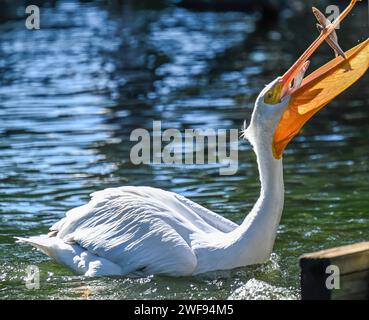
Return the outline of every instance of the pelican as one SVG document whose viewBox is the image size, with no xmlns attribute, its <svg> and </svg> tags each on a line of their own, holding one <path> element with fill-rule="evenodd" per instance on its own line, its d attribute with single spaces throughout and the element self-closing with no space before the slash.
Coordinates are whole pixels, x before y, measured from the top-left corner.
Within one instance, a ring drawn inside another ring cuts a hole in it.
<svg viewBox="0 0 369 320">
<path fill-rule="evenodd" d="M 365 73 L 369 66 L 369 38 L 345 53 L 345 58 L 338 56 L 305 78 L 305 73 L 309 65 L 309 58 L 334 30 L 337 25 L 346 17 L 357 1 L 353 0 L 336 20 L 322 29 L 317 38 L 285 74 L 274 80 L 262 90 L 256 100 L 249 125 L 243 132 L 244 137 L 248 139 L 256 153 L 261 185 L 260 196 L 251 211 L 239 225 L 178 194 L 151 187 L 139 187 L 127 186 L 107 189 L 93 193 L 88 203 L 67 212 L 65 217 L 53 225 L 47 235 L 18 238 L 18 241 L 31 244 L 61 264 L 84 276 L 143 276 L 155 274 L 173 276 L 189 276 L 217 270 L 226 270 L 249 265 L 263 263 L 270 258 L 283 209 L 284 201 L 283 169 L 282 162 L 283 151 L 289 142 L 312 116 L 355 82 Z"/>
</svg>

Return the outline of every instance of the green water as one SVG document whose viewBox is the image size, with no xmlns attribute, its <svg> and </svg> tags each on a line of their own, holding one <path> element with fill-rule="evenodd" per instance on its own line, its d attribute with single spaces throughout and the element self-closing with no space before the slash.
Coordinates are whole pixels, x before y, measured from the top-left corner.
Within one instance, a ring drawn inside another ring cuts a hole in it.
<svg viewBox="0 0 369 320">
<path fill-rule="evenodd" d="M 41 31 L 29 31 L 24 28 L 24 20 L 0 23 L 0 298 L 37 299 L 83 298 L 83 293 L 88 289 L 94 299 L 181 298 L 299 299 L 299 276 L 298 257 L 303 253 L 334 246 L 368 240 L 369 218 L 369 177 L 368 164 L 369 108 L 368 75 L 319 114 L 289 146 L 285 154 L 284 165 L 286 194 L 285 207 L 271 260 L 263 265 L 187 278 L 172 278 L 152 276 L 138 279 L 112 278 L 87 279 L 73 274 L 29 246 L 15 243 L 14 236 L 29 236 L 47 232 L 49 226 L 62 217 L 67 210 L 88 201 L 90 193 L 104 188 L 125 185 L 147 185 L 177 192 L 236 222 L 241 222 L 257 198 L 259 187 L 255 157 L 247 142 L 239 141 L 239 169 L 234 176 L 219 176 L 219 167 L 215 165 L 176 166 L 132 165 L 129 158 L 130 147 L 129 134 L 136 128 L 152 129 L 152 120 L 161 120 L 163 128 L 209 128 L 218 129 L 241 128 L 244 119 L 249 120 L 255 98 L 264 85 L 288 68 L 316 34 L 315 23 L 310 15 L 282 19 L 273 23 L 257 23 L 257 16 L 239 12 L 195 12 L 176 7 L 156 8 L 135 7 L 128 1 L 120 7 L 108 7 L 92 3 L 58 3 L 55 7 L 42 9 Z M 367 10 L 364 6 L 358 8 L 340 33 L 341 46 L 347 49 L 368 36 Z M 40 267 L 40 290 L 29 290 L 24 286 L 25 270 L 30 264 Z M 313 57 L 312 68 L 332 58 L 332 53 L 326 45 Z"/>
</svg>

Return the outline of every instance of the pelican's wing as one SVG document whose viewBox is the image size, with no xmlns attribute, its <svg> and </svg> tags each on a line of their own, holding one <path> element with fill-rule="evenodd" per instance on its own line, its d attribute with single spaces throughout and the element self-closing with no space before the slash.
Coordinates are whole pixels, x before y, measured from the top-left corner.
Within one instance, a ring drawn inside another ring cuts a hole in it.
<svg viewBox="0 0 369 320">
<path fill-rule="evenodd" d="M 95 198 L 104 197 L 108 194 L 119 192 L 128 193 L 140 198 L 143 198 L 158 201 L 171 211 L 172 214 L 176 216 L 180 216 L 184 219 L 189 221 L 203 230 L 209 232 L 214 231 L 213 228 L 222 232 L 230 232 L 237 228 L 237 224 L 229 220 L 182 196 L 173 192 L 166 191 L 161 189 L 149 187 L 132 187 L 126 186 L 118 188 L 107 189 L 93 193 L 91 197 Z"/>
<path fill-rule="evenodd" d="M 108 199 L 126 195 L 130 195 L 139 199 L 147 199 L 147 205 L 150 203 L 157 202 L 161 203 L 165 208 L 165 210 L 170 210 L 173 216 L 180 216 L 182 218 L 191 222 L 204 230 L 213 231 L 213 228 L 222 232 L 230 232 L 237 228 L 237 224 L 178 194 L 160 189 L 148 187 L 134 187 L 124 186 L 126 187 L 114 188 L 110 188 L 92 193 L 91 196 L 93 201 L 102 202 Z M 72 216 L 76 214 L 83 215 L 89 204 L 73 209 L 66 213 L 67 217 Z M 58 229 L 57 224 L 50 229 L 53 230 Z M 59 224 L 64 223 L 61 220 Z"/>
<path fill-rule="evenodd" d="M 177 194 L 150 187 L 123 187 L 107 189 L 93 193 L 91 201 L 86 205 L 70 210 L 63 219 L 52 226 L 50 235 L 55 236 L 70 244 L 77 244 L 96 256 L 102 257 L 120 266 L 123 274 L 131 273 L 152 274 L 189 275 L 196 269 L 197 259 L 191 247 L 192 240 L 200 235 L 217 234 L 234 230 L 238 225 L 216 214 Z"/>
<path fill-rule="evenodd" d="M 228 233 L 234 230 L 238 225 L 231 221 L 194 202 L 182 196 L 177 194 L 173 194 L 174 198 L 184 205 L 191 209 L 195 212 L 205 221 L 210 225 L 220 231 Z"/>
<path fill-rule="evenodd" d="M 177 212 L 169 203 L 165 203 L 160 196 L 150 197 L 150 191 L 155 193 L 155 190 L 148 190 L 146 193 L 144 188 L 116 188 L 101 191 L 93 194 L 90 203 L 74 209 L 67 213 L 66 217 L 57 223 L 51 228 L 52 234 L 70 244 L 77 244 L 89 252 L 108 260 L 122 267 L 122 274 L 136 273 L 147 274 L 190 275 L 196 267 L 197 259 L 190 246 L 190 238 L 193 233 L 201 231 L 198 224 L 193 224 Z"/>
</svg>

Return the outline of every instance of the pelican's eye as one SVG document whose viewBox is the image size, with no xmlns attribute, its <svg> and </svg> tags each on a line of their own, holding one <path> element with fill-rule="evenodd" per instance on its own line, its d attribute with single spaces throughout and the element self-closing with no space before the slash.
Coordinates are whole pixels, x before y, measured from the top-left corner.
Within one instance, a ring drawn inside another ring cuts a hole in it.
<svg viewBox="0 0 369 320">
<path fill-rule="evenodd" d="M 267 103 L 273 99 L 273 90 L 269 90 L 266 94 L 264 101 Z"/>
<path fill-rule="evenodd" d="M 276 104 L 280 103 L 282 90 L 282 86 L 281 83 L 277 82 L 272 88 L 267 91 L 264 97 L 264 103 L 269 104 Z"/>
</svg>

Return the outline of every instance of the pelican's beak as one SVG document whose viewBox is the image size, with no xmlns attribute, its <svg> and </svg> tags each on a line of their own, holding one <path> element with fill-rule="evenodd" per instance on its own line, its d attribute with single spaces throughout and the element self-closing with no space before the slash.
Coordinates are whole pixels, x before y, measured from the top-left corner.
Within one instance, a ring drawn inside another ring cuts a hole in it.
<svg viewBox="0 0 369 320">
<path fill-rule="evenodd" d="M 284 111 L 275 131 L 273 142 L 273 156 L 278 159 L 282 157 L 283 151 L 289 142 L 300 130 L 307 121 L 322 108 L 357 81 L 366 71 L 369 66 L 369 39 L 368 39 L 345 53 L 347 58 L 337 57 L 305 78 L 303 79 L 304 74 L 309 64 L 308 59 L 323 42 L 341 21 L 346 17 L 358 0 L 352 0 L 350 4 L 335 21 L 331 25 L 321 32 L 319 36 L 294 64 L 283 76 L 279 78 L 279 85 L 282 98 L 288 95 L 292 96 L 291 97 L 289 104 Z"/>
</svg>

